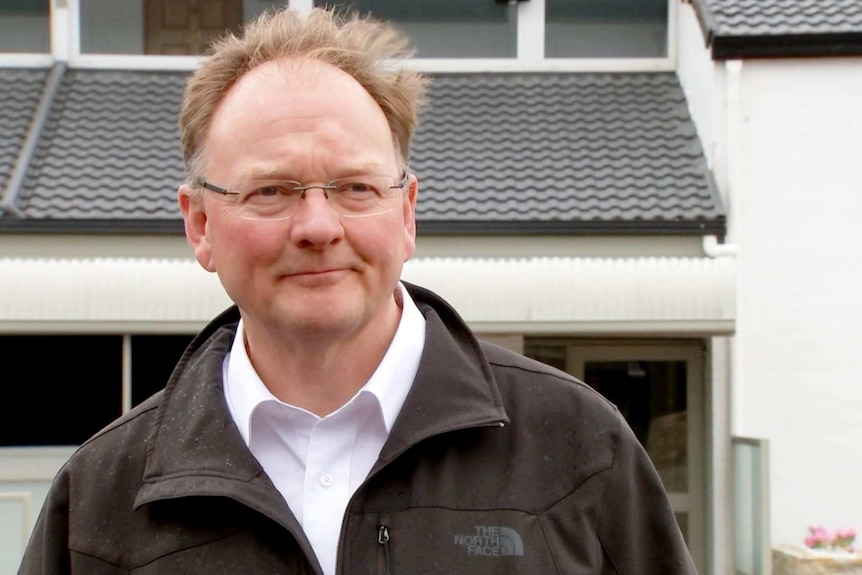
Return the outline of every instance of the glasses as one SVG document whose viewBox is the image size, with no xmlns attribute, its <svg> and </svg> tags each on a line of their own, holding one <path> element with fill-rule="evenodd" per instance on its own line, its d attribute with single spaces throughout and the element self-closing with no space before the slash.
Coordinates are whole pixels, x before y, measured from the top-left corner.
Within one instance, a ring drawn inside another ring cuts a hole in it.
<svg viewBox="0 0 862 575">
<path fill-rule="evenodd" d="M 248 219 L 288 219 L 296 213 L 301 200 L 305 199 L 307 190 L 322 189 L 332 208 L 343 217 L 366 217 L 382 214 L 394 209 L 391 200 L 407 185 L 409 172 L 405 171 L 401 181 L 389 176 L 377 175 L 361 175 L 336 179 L 324 185 L 318 184 L 306 185 L 290 180 L 258 180 L 249 182 L 243 189 L 231 190 L 217 186 L 204 180 L 199 180 L 195 183 L 200 187 L 220 194 L 237 207 L 240 217 Z"/>
</svg>

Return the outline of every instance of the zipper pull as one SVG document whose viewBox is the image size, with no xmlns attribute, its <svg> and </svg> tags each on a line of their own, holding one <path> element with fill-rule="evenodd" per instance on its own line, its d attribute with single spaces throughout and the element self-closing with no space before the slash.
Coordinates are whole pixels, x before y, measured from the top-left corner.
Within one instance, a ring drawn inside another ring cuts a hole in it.
<svg viewBox="0 0 862 575">
<path fill-rule="evenodd" d="M 390 570 L 390 552 L 389 548 L 390 534 L 387 526 L 382 524 L 378 526 L 377 542 L 383 546 L 384 560 L 383 571 L 383 575 L 391 575 Z"/>
</svg>

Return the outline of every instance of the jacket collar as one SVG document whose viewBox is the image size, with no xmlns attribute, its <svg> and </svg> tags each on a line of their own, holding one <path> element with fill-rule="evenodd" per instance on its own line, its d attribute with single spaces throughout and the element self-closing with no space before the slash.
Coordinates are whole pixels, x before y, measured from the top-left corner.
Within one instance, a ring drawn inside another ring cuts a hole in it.
<svg viewBox="0 0 862 575">
<path fill-rule="evenodd" d="M 155 500 L 188 495 L 220 495 L 239 499 L 285 525 L 296 523 L 277 491 L 245 444 L 227 409 L 223 392 L 222 365 L 233 339 L 240 313 L 233 306 L 218 317 L 195 338 L 186 350 L 168 382 L 149 442 L 143 482 L 135 503 L 136 507 Z M 455 311 L 431 291 L 404 283 L 426 320 L 426 343 L 416 378 L 373 471 L 377 470 L 419 441 L 438 434 L 462 428 L 506 424 L 508 420 L 495 381 L 480 345 Z M 245 485 L 240 490 L 237 481 Z"/>
<path fill-rule="evenodd" d="M 426 320 L 426 341 L 416 378 L 373 471 L 378 469 L 421 440 L 443 433 L 464 428 L 507 424 L 508 420 L 497 385 L 480 344 L 458 314 L 441 298 L 429 290 L 404 282 L 407 288 Z"/>
</svg>

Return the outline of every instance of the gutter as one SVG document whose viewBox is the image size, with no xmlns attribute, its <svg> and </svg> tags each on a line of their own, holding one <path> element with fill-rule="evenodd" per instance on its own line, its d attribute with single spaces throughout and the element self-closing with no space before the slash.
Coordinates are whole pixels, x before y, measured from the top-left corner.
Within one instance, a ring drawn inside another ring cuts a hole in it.
<svg viewBox="0 0 862 575">
<path fill-rule="evenodd" d="M 47 78 L 43 92 L 26 137 L 21 148 L 0 203 L 0 218 L 8 213 L 20 218 L 25 218 L 24 213 L 17 207 L 16 203 L 43 131 L 61 81 L 67 67 L 65 61 L 58 61 L 52 68 Z"/>
<path fill-rule="evenodd" d="M 862 32 L 822 32 L 820 33 L 787 33 L 767 35 L 737 36 L 711 36 L 713 61 L 767 58 L 773 59 L 815 57 L 856 57 L 862 55 Z"/>
<path fill-rule="evenodd" d="M 706 255 L 712 258 L 722 257 L 726 257 L 730 256 L 735 257 L 738 252 L 738 248 L 735 244 L 719 243 L 717 236 L 712 235 L 703 236 L 703 250 Z"/>
</svg>

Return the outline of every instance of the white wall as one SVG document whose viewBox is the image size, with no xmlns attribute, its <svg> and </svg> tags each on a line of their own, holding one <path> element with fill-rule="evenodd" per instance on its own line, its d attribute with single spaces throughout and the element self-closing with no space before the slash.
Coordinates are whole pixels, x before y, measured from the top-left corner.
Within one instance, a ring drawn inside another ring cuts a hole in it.
<svg viewBox="0 0 862 575">
<path fill-rule="evenodd" d="M 693 10 L 687 3 L 680 6 L 678 72 L 700 137 L 730 211 L 729 239 L 738 245 L 737 329 L 732 346 L 731 434 L 767 438 L 771 444 L 771 524 L 773 544 L 802 543 L 809 526 L 862 529 L 862 493 L 857 486 L 862 475 L 862 372 L 856 368 L 862 355 L 862 104 L 862 58 L 829 58 L 750 60 L 732 63 L 711 61 Z"/>
<path fill-rule="evenodd" d="M 772 543 L 801 543 L 809 525 L 862 528 L 862 492 L 858 489 L 862 470 L 862 372 L 858 369 L 862 350 L 862 105 L 862 58 L 828 59 L 746 60 L 741 73 L 742 145 L 727 152 L 741 158 L 740 183 L 735 190 L 740 241 L 734 406 L 736 434 L 767 438 L 771 441 Z"/>
<path fill-rule="evenodd" d="M 690 113 L 696 126 L 709 164 L 714 162 L 715 131 L 717 120 L 713 116 L 715 108 L 722 99 L 717 92 L 716 80 L 713 63 L 691 3 L 682 3 L 679 9 L 679 20 L 677 30 L 677 72 L 688 102 Z"/>
</svg>

